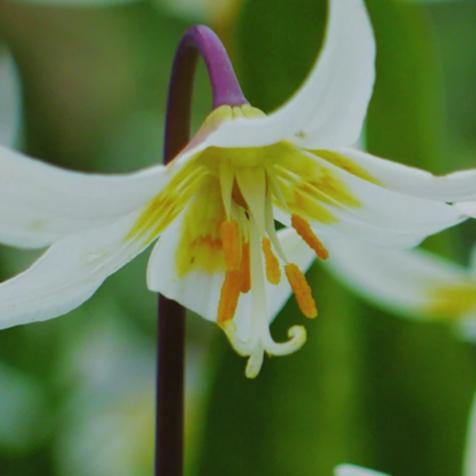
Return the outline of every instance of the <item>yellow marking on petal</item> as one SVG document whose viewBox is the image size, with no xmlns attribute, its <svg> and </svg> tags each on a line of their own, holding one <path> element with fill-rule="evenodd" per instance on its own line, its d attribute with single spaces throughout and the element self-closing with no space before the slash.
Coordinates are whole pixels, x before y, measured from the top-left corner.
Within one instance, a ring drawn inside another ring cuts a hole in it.
<svg viewBox="0 0 476 476">
<path fill-rule="evenodd" d="M 285 266 L 285 272 L 289 283 L 295 296 L 299 307 L 302 313 L 308 318 L 314 318 L 318 315 L 316 304 L 312 295 L 311 289 L 304 275 L 295 263 L 290 263 Z"/>
<path fill-rule="evenodd" d="M 311 197 L 306 193 L 301 190 L 289 187 L 288 184 L 284 184 L 278 181 L 282 192 L 282 195 L 286 203 L 286 211 L 293 213 L 324 224 L 334 224 L 339 222 L 338 218 L 316 198 Z M 276 205 L 280 206 L 280 202 L 276 202 Z"/>
<path fill-rule="evenodd" d="M 179 277 L 195 270 L 205 271 L 210 274 L 225 270 L 225 265 L 221 234 L 221 225 L 225 218 L 225 213 L 222 201 L 220 187 L 217 179 L 209 178 L 200 189 L 186 212 L 181 229 L 180 241 L 177 248 L 176 261 L 177 273 Z"/>
<path fill-rule="evenodd" d="M 339 153 L 333 151 L 320 149 L 318 150 L 309 150 L 311 152 L 342 169 L 343 169 L 355 176 L 374 184 L 381 185 L 381 182 L 370 174 L 368 171 L 361 166 L 357 164 L 349 158 Z"/>
<path fill-rule="evenodd" d="M 311 227 L 308 222 L 301 217 L 297 215 L 293 214 L 291 218 L 291 222 L 293 227 L 301 237 L 308 245 L 308 246 L 314 250 L 316 254 L 320 259 L 324 260 L 328 259 L 329 255 L 328 251 L 324 245 L 319 239 L 313 231 Z"/>
<path fill-rule="evenodd" d="M 227 270 L 239 270 L 241 265 L 242 251 L 242 241 L 239 223 L 234 220 L 225 220 L 220 227 L 220 234 L 223 247 L 224 257 L 225 263 Z"/>
<path fill-rule="evenodd" d="M 152 240 L 170 224 L 184 208 L 190 199 L 203 182 L 207 174 L 207 170 L 194 159 L 192 159 L 187 163 L 172 178 L 162 191 L 149 201 L 131 229 L 126 236 L 126 240 L 135 239 L 143 239 L 147 242 Z"/>
<path fill-rule="evenodd" d="M 435 316 L 451 318 L 457 318 L 469 313 L 476 311 L 476 283 L 473 282 L 455 283 L 444 285 L 438 284 L 428 290 L 428 295 L 430 299 L 430 303 L 425 307 L 424 311 Z"/>
<path fill-rule="evenodd" d="M 228 271 L 225 275 L 224 282 L 222 286 L 218 310 L 217 322 L 221 326 L 232 320 L 236 311 L 240 294 L 242 279 L 241 273 L 238 271 Z"/>
<path fill-rule="evenodd" d="M 270 240 L 267 238 L 262 239 L 262 246 L 264 254 L 265 260 L 265 264 L 266 274 L 268 282 L 275 285 L 279 284 L 281 277 L 281 273 L 280 269 L 279 262 L 272 249 Z"/>
<path fill-rule="evenodd" d="M 240 289 L 242 293 L 247 293 L 251 288 L 251 282 L 250 259 L 250 250 L 249 243 L 247 242 L 243 244 L 242 250 L 241 273 L 241 287 Z"/>
<path fill-rule="evenodd" d="M 311 156 L 307 155 L 293 145 L 282 142 L 278 150 L 276 150 L 276 160 L 273 168 L 276 175 L 288 183 L 288 186 L 298 189 L 308 194 L 317 200 L 336 206 L 342 206 L 357 207 L 361 205 L 360 201 L 353 193 L 346 184 L 334 171 L 320 163 Z"/>
</svg>

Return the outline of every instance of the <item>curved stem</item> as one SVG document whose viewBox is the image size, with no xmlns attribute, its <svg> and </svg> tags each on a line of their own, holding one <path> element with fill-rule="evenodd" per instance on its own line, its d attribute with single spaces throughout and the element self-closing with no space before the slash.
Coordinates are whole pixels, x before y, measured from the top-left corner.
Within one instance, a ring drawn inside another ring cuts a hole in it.
<svg viewBox="0 0 476 476">
<path fill-rule="evenodd" d="M 193 78 L 199 53 L 205 62 L 210 80 L 213 100 L 213 109 L 222 105 L 239 106 L 248 102 L 244 96 L 225 48 L 216 34 L 206 26 L 198 25 L 187 30 L 178 46 L 173 65 L 170 83 L 167 107 L 165 141 L 165 162 L 171 160 L 188 142 L 190 130 L 190 119 L 193 85 Z"/>
<path fill-rule="evenodd" d="M 212 88 L 214 108 L 225 104 L 235 106 L 247 103 L 239 84 L 228 56 L 221 42 L 214 32 L 207 27 L 198 25 L 191 28 L 185 33 L 177 49 L 175 57 L 169 86 L 165 133 L 164 162 L 168 163 L 188 143 L 190 136 L 190 121 L 194 74 L 199 53 L 203 58 L 206 64 Z M 159 296 L 158 315 L 158 335 L 156 409 L 155 476 L 183 476 L 183 442 L 184 372 L 185 309 L 174 301 L 169 300 L 163 296 Z"/>
</svg>

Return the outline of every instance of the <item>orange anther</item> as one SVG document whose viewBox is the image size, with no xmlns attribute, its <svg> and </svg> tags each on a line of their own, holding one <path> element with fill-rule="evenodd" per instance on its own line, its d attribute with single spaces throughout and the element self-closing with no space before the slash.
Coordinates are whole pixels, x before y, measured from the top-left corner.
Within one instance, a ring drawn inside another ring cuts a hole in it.
<svg viewBox="0 0 476 476">
<path fill-rule="evenodd" d="M 241 292 L 246 293 L 250 290 L 251 286 L 250 263 L 250 254 L 249 243 L 247 242 L 243 244 L 242 250 L 242 254 L 241 269 L 240 268 L 241 276 Z"/>
<path fill-rule="evenodd" d="M 316 304 L 312 295 L 311 289 L 304 275 L 295 263 L 290 263 L 285 266 L 285 271 L 287 278 L 296 298 L 299 307 L 301 311 L 306 317 L 311 318 L 317 317 L 317 309 Z"/>
<path fill-rule="evenodd" d="M 301 237 L 308 245 L 308 246 L 314 250 L 317 256 L 321 259 L 326 260 L 329 256 L 328 251 L 313 231 L 311 227 L 307 221 L 301 217 L 297 215 L 293 214 L 291 218 L 291 222 L 293 227 Z"/>
<path fill-rule="evenodd" d="M 262 246 L 264 254 L 265 260 L 266 275 L 269 282 L 275 285 L 279 284 L 281 276 L 281 270 L 280 272 L 279 262 L 272 249 L 270 240 L 267 238 L 262 239 Z"/>
<path fill-rule="evenodd" d="M 238 270 L 240 269 L 242 253 L 241 235 L 239 223 L 233 220 L 222 221 L 220 228 L 220 234 L 223 248 L 225 264 L 227 270 Z"/>
<path fill-rule="evenodd" d="M 223 325 L 227 322 L 233 319 L 238 303 L 242 279 L 241 278 L 241 271 L 228 271 L 225 276 L 224 282 L 221 289 L 221 293 L 218 308 L 218 313 L 217 320 L 219 325 Z"/>
</svg>

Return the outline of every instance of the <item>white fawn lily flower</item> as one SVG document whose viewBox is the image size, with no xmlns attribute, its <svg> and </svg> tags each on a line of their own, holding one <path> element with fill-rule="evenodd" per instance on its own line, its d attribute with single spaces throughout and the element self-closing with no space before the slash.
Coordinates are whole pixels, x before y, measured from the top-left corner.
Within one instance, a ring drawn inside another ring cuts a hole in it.
<svg viewBox="0 0 476 476">
<path fill-rule="evenodd" d="M 473 250 L 469 266 L 465 267 L 428 251 L 421 249 L 403 250 L 387 249 L 371 246 L 362 242 L 354 242 L 351 246 L 341 241 L 334 241 L 331 251 L 333 259 L 328 262 L 328 269 L 358 294 L 375 304 L 398 314 L 422 320 L 445 320 L 457 324 L 466 339 L 476 340 L 476 246 Z"/>
<path fill-rule="evenodd" d="M 415 245 L 429 235 L 463 221 L 467 217 L 450 202 L 476 200 L 476 170 L 437 178 L 426 172 L 380 159 L 351 148 L 358 141 L 373 87 L 375 46 L 371 26 L 362 0 L 330 0 L 325 45 L 306 82 L 288 103 L 268 116 L 235 96 L 228 102 L 223 96 L 197 133 L 167 166 L 156 166 L 134 174 L 119 176 L 89 175 L 59 169 L 4 148 L 0 149 L 0 241 L 6 244 L 33 248 L 51 246 L 29 270 L 0 285 L 0 325 L 4 327 L 51 318 L 66 313 L 88 299 L 106 278 L 160 238 L 152 251 L 147 273 L 148 288 L 175 300 L 222 327 L 237 352 L 248 357 L 247 377 L 257 376 L 265 354 L 282 355 L 296 351 L 306 340 L 304 326 L 290 327 L 288 342 L 274 342 L 268 325 L 292 291 L 303 314 L 310 319 L 317 315 L 317 307 L 303 272 L 311 261 L 299 246 L 301 240 L 322 260 L 328 259 L 327 246 L 337 239 L 364 240 L 376 246 L 407 247 Z M 208 58 L 208 68 L 223 68 L 223 62 Z M 276 221 L 297 231 L 276 232 Z M 226 97 L 231 88 L 221 88 Z"/>
</svg>

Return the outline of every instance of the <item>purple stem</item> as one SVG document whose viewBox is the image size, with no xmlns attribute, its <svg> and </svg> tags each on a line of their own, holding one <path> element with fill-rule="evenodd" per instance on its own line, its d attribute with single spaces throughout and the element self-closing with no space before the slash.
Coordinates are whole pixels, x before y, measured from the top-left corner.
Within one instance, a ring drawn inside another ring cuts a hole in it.
<svg viewBox="0 0 476 476">
<path fill-rule="evenodd" d="M 208 27 L 199 25 L 190 28 L 184 35 L 177 49 L 173 65 L 169 88 L 165 131 L 164 162 L 168 164 L 190 140 L 190 121 L 194 73 L 199 53 L 205 61 L 212 88 L 214 108 L 224 105 L 236 106 L 248 103 L 243 94 L 226 51 L 217 35 Z M 155 476 L 183 476 L 183 434 L 184 378 L 185 310 L 180 304 L 159 295 L 158 314 L 158 345 L 157 362 Z"/>
</svg>

